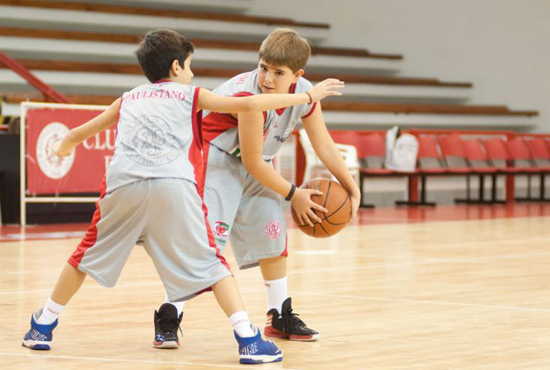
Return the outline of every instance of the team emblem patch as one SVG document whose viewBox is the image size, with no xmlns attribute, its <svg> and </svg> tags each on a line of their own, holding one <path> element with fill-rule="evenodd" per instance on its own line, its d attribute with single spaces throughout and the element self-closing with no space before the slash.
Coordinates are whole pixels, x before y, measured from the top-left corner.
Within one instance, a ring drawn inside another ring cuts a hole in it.
<svg viewBox="0 0 550 370">
<path fill-rule="evenodd" d="M 219 237 L 227 237 L 228 235 L 229 226 L 228 224 L 221 221 L 217 221 L 215 224 L 214 229 L 214 233 Z"/>
<path fill-rule="evenodd" d="M 281 222 L 274 220 L 276 221 L 270 221 L 266 223 L 265 228 L 265 232 L 268 237 L 273 240 L 278 239 L 281 235 L 282 231 L 282 227 L 280 223 Z"/>
<path fill-rule="evenodd" d="M 69 130 L 69 128 L 63 124 L 58 122 L 53 122 L 44 127 L 44 128 L 39 135 L 36 146 L 36 156 L 39 167 L 46 176 L 51 179 L 59 179 L 64 177 L 70 170 L 73 164 L 75 156 L 75 150 L 69 157 L 58 157 L 54 152 L 54 144 L 61 141 L 62 139 Z"/>
<path fill-rule="evenodd" d="M 125 153 L 129 158 L 137 163 L 149 166 L 155 166 L 168 164 L 176 160 L 179 153 L 177 139 L 169 125 L 163 118 L 155 116 L 140 116 L 136 120 L 126 122 L 125 132 L 121 132 L 124 137 L 122 143 Z"/>
</svg>

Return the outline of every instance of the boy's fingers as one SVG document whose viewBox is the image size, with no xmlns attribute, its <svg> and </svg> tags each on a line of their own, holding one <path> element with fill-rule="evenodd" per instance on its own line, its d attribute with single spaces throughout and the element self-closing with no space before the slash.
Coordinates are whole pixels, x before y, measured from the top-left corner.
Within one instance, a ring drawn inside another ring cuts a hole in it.
<svg viewBox="0 0 550 370">
<path fill-rule="evenodd" d="M 316 210 L 321 211 L 319 212 L 327 213 L 328 211 L 327 209 L 316 203 L 314 203 L 310 206 Z"/>
<path fill-rule="evenodd" d="M 312 227 L 314 227 L 314 226 L 310 219 L 307 215 L 308 214 L 304 215 L 303 216 L 304 220 L 307 222 L 304 222 L 308 225 Z"/>
<path fill-rule="evenodd" d="M 323 221 L 311 210 L 309 211 L 308 212 L 309 218 L 316 222 L 316 223 L 320 223 Z M 313 223 L 311 226 L 313 227 Z"/>
</svg>

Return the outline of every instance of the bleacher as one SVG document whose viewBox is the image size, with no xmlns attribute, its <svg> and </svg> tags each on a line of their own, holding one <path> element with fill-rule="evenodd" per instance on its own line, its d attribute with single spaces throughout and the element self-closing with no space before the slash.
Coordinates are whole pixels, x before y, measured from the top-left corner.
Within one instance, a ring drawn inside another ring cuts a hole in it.
<svg viewBox="0 0 550 370">
<path fill-rule="evenodd" d="M 478 104 L 471 102 L 476 81 L 454 81 L 441 77 L 409 76 L 404 67 L 404 56 L 397 52 L 377 52 L 363 47 L 336 47 L 327 43 L 331 30 L 330 24 L 306 22 L 296 19 L 246 15 L 247 11 L 254 0 L 219 0 L 206 3 L 198 0 L 121 1 L 95 0 L 53 1 L 33 0 L 0 0 L 0 50 L 75 104 L 107 105 L 129 89 L 146 82 L 133 54 L 142 35 L 152 28 L 171 28 L 188 36 L 196 46 L 193 65 L 194 84 L 211 89 L 237 74 L 257 67 L 257 51 L 263 38 L 276 27 L 293 27 L 311 42 L 313 50 L 304 76 L 315 83 L 331 76 L 347 82 L 343 97 L 328 99 L 322 103 L 325 119 L 330 129 L 360 131 L 364 135 L 397 125 L 410 130 L 434 130 L 452 127 L 463 132 L 475 130 L 486 132 L 524 132 L 536 128 L 538 112 L 531 107 L 512 109 L 504 104 Z M 0 62 L 0 84 L 1 114 L 4 118 L 0 130 L 6 130 L 20 113 L 20 103 L 24 101 L 49 101 L 48 97 L 35 90 L 26 80 Z M 392 204 L 397 199 L 413 202 L 426 202 L 426 177 L 411 182 L 411 177 L 392 173 L 387 180 L 381 175 L 367 175 L 368 169 L 362 168 L 361 179 L 369 182 L 368 189 L 375 194 L 392 193 L 386 198 L 377 196 L 378 204 Z M 295 166 L 295 141 L 283 148 L 280 162 L 287 168 Z M 461 187 L 447 181 L 447 175 L 429 182 L 445 189 Z M 531 189 L 530 185 L 519 181 L 519 189 Z M 501 198 L 504 187 L 501 183 L 495 190 Z M 372 177 L 379 178 L 379 185 L 372 184 Z M 297 171 L 286 176 L 296 179 Z"/>
<path fill-rule="evenodd" d="M 327 124 L 332 128 L 379 129 L 394 124 L 412 127 L 444 127 L 448 125 L 467 128 L 526 130 L 534 126 L 537 110 L 512 110 L 503 105 L 477 105 L 468 103 L 474 85 L 470 82 L 447 81 L 435 78 L 405 76 L 402 70 L 403 55 L 398 54 L 378 53 L 362 48 L 333 47 L 324 43 L 331 30 L 329 24 L 305 22 L 288 18 L 258 17 L 244 14 L 252 0 L 234 0 L 203 3 L 189 0 L 181 3 L 165 0 L 161 1 L 117 2 L 116 6 L 106 1 L 68 1 L 0 0 L 0 50 L 15 59 L 46 83 L 67 96 L 73 103 L 92 104 L 107 104 L 123 92 L 145 81 L 137 65 L 133 53 L 140 36 L 148 30 L 161 27 L 174 29 L 190 37 L 197 48 L 194 58 L 195 84 L 212 89 L 229 77 L 237 73 L 256 68 L 258 43 L 275 27 L 293 27 L 312 42 L 313 50 L 305 76 L 315 82 L 330 76 L 339 78 L 347 82 L 344 98 L 328 100 L 323 105 Z M 45 101 L 26 81 L 9 69 L 0 66 L 0 95 L 4 101 L 2 111 L 4 116 L 18 115 L 20 102 L 26 100 Z"/>
</svg>

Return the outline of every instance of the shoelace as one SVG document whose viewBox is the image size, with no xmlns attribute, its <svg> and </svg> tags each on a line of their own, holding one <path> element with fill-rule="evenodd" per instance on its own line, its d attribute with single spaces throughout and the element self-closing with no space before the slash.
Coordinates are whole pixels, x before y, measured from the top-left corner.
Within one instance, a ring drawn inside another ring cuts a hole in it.
<svg viewBox="0 0 550 370">
<path fill-rule="evenodd" d="M 286 324 L 294 324 L 303 326 L 305 329 L 306 325 L 299 317 L 298 318 L 299 314 L 293 313 L 293 312 L 292 308 L 291 308 L 287 310 L 283 316 L 284 320 L 285 320 L 284 325 L 287 326 Z"/>
<path fill-rule="evenodd" d="M 180 323 L 178 319 L 160 319 L 159 321 L 160 331 L 168 335 L 172 335 L 175 334 L 174 329 L 177 334 L 178 328 L 180 333 L 183 337 L 183 332 L 180 326 Z"/>
</svg>

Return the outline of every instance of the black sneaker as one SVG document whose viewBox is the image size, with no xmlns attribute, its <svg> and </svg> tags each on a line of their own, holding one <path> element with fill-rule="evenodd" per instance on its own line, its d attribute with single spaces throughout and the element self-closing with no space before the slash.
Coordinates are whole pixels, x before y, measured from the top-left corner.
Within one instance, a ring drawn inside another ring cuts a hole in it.
<svg viewBox="0 0 550 370">
<path fill-rule="evenodd" d="M 178 316 L 177 313 L 177 308 L 173 305 L 169 303 L 164 303 L 154 314 L 155 334 L 155 338 L 152 345 L 156 348 L 169 349 L 177 348 L 180 346 L 178 336 L 178 329 L 183 334 L 181 330 L 180 325 L 182 319 L 183 313 Z"/>
<path fill-rule="evenodd" d="M 320 338 L 320 334 L 316 331 L 309 328 L 306 325 L 298 316 L 298 315 L 292 312 L 291 301 L 290 297 L 283 302 L 282 309 L 282 315 L 280 315 L 276 309 L 271 309 L 267 314 L 267 319 L 266 326 L 264 329 L 264 336 L 269 337 L 282 338 L 297 341 L 315 341 Z"/>
</svg>

